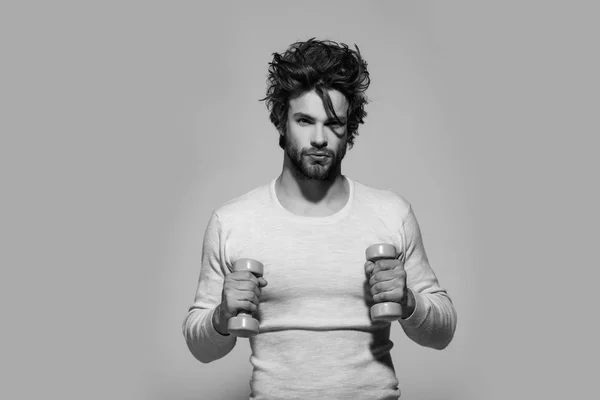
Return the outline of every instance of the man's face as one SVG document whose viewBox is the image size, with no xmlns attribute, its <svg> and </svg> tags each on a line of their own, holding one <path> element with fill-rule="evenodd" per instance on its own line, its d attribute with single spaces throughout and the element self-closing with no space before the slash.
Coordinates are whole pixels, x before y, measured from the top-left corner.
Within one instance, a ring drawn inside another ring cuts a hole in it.
<svg viewBox="0 0 600 400">
<path fill-rule="evenodd" d="M 286 125 L 285 151 L 296 170 L 307 179 L 326 180 L 335 178 L 336 171 L 340 171 L 341 162 L 345 155 L 347 147 L 347 113 L 349 105 L 347 100 L 343 94 L 336 90 L 329 90 L 328 92 L 337 115 L 344 124 L 339 124 L 333 117 L 329 119 L 322 100 L 314 90 L 290 100 Z M 326 152 L 326 157 L 316 157 L 309 155 L 314 152 Z"/>
</svg>

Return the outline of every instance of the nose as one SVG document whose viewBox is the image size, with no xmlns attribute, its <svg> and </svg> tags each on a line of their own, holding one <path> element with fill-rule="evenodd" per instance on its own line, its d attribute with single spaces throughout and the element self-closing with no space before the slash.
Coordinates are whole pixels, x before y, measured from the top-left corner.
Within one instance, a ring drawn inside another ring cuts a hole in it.
<svg viewBox="0 0 600 400">
<path fill-rule="evenodd" d="M 316 148 L 319 149 L 326 147 L 328 143 L 325 134 L 325 130 L 323 125 L 318 123 L 317 123 L 314 130 L 313 135 L 311 139 L 311 145 Z"/>
</svg>

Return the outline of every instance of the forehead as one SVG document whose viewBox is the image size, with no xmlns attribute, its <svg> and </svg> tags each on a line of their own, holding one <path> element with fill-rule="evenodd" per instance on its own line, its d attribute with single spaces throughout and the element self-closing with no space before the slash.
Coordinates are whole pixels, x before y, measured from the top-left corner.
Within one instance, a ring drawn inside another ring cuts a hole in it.
<svg viewBox="0 0 600 400">
<path fill-rule="evenodd" d="M 298 97 L 289 100 L 290 105 L 288 114 L 292 115 L 297 112 L 299 112 L 310 115 L 316 118 L 326 120 L 328 116 L 323 102 L 315 90 L 304 93 Z M 348 110 L 349 104 L 345 96 L 340 92 L 336 90 L 327 90 L 335 111 L 338 116 L 345 116 Z"/>
</svg>

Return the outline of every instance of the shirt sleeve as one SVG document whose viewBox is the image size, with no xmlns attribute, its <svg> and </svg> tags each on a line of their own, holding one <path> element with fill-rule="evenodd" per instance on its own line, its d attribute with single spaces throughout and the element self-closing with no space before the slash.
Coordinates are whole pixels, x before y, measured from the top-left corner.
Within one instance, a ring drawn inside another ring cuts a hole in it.
<svg viewBox="0 0 600 400">
<path fill-rule="evenodd" d="M 221 358 L 228 354 L 236 344 L 236 337 L 232 335 L 223 335 L 216 331 L 212 323 L 212 316 L 221 300 L 224 278 L 228 270 L 222 256 L 223 252 L 222 234 L 219 216 L 214 211 L 209 220 L 204 237 L 199 279 L 194 301 L 190 307 L 183 323 L 183 334 L 189 349 L 195 358 L 204 363 L 208 363 Z"/>
<path fill-rule="evenodd" d="M 456 310 L 446 290 L 441 287 L 435 274 L 429 263 L 424 247 L 420 228 L 411 205 L 403 219 L 401 228 L 402 238 L 404 268 L 407 274 L 407 288 L 413 292 L 415 300 L 415 311 L 408 317 L 398 321 L 409 338 L 420 345 L 440 350 L 448 346 L 452 339 L 456 328 L 457 318 Z"/>
</svg>

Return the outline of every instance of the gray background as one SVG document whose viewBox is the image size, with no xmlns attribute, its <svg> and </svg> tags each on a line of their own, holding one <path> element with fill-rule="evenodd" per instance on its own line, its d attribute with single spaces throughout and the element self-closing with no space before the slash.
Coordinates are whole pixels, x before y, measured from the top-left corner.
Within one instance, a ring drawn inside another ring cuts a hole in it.
<svg viewBox="0 0 600 400">
<path fill-rule="evenodd" d="M 230 355 L 207 366 L 196 361 L 186 348 L 180 328 L 196 288 L 203 235 L 211 210 L 280 174 L 283 155 L 263 102 L 268 61 L 290 43 L 314 36 L 358 45 L 369 64 L 372 80 L 367 118 L 354 147 L 346 156 L 342 172 L 367 185 L 395 190 L 413 202 L 431 264 L 454 301 L 459 315 L 457 333 L 450 347 L 441 352 L 419 347 L 405 338 L 398 324 L 392 329 L 393 355 L 404 399 L 564 399 L 588 393 L 598 372 L 591 360 L 597 338 L 595 285 L 597 259 L 589 256 L 597 243 L 597 122 L 599 83 L 597 10 L 581 2 L 508 1 L 398 2 L 205 2 L 3 2 L 0 8 L 1 73 L 2 253 L 1 301 L 2 321 L 0 397 L 24 399 L 245 399 L 249 392 L 249 344 L 242 339 Z"/>
</svg>

